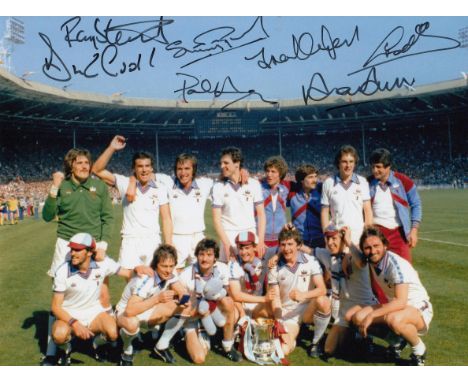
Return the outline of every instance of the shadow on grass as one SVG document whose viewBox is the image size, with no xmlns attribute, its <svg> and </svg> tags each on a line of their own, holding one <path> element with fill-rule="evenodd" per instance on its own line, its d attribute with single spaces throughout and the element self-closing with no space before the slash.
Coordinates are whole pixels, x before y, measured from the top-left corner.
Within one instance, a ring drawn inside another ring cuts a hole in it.
<svg viewBox="0 0 468 382">
<path fill-rule="evenodd" d="M 386 347 L 375 343 L 373 343 L 371 353 L 366 344 L 362 341 L 357 341 L 353 340 L 349 345 L 348 350 L 335 355 L 332 357 L 335 358 L 352 363 L 379 364 L 395 364 L 394 360 L 389 359 L 386 353 Z M 306 350 L 310 347 L 313 336 L 313 331 L 306 325 L 302 325 L 298 338 L 297 345 L 298 346 Z M 406 360 L 399 360 L 397 365 L 406 365 Z M 326 339 L 326 334 L 321 341 L 323 346 Z M 326 357 L 322 359 L 326 362 Z"/>
<path fill-rule="evenodd" d="M 34 326 L 35 328 L 35 332 L 34 337 L 37 342 L 40 352 L 44 354 L 46 350 L 47 346 L 48 322 L 49 315 L 49 311 L 34 311 L 31 317 L 27 317 L 23 322 L 21 328 L 26 330 Z"/>
</svg>

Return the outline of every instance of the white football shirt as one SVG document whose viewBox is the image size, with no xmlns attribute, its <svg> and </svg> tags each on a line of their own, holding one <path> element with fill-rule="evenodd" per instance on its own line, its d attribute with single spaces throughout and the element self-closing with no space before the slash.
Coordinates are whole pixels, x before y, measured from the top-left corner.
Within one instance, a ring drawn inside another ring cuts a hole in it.
<svg viewBox="0 0 468 382">
<path fill-rule="evenodd" d="M 125 196 L 129 183 L 129 177 L 114 174 L 115 180 L 115 185 L 119 192 L 122 198 L 123 212 L 123 220 L 121 232 L 122 236 L 135 237 L 153 237 L 161 233 L 159 222 L 159 210 L 162 205 L 168 204 L 167 189 L 162 183 L 151 181 L 144 190 L 137 181 L 136 200 L 130 204 Z"/>
<path fill-rule="evenodd" d="M 212 191 L 212 207 L 222 209 L 221 222 L 225 231 L 246 231 L 251 230 L 256 231 L 255 211 L 255 207 L 263 202 L 263 197 L 260 182 L 254 178 L 249 178 L 248 183 L 243 185 L 239 184 L 234 184 L 229 180 L 219 181 L 214 184 Z"/>
</svg>

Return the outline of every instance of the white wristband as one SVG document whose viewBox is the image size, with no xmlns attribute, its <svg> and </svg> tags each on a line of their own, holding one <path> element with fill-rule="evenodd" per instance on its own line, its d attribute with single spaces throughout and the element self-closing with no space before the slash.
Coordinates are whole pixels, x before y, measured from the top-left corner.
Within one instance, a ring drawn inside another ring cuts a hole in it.
<svg viewBox="0 0 468 382">
<path fill-rule="evenodd" d="M 53 185 L 52 185 L 50 189 L 50 192 L 49 193 L 51 197 L 55 198 L 57 197 L 59 188 L 57 186 Z"/>
<path fill-rule="evenodd" d="M 96 243 L 96 249 L 104 249 L 102 250 L 107 251 L 108 245 L 108 243 L 104 241 L 100 241 Z"/>
</svg>

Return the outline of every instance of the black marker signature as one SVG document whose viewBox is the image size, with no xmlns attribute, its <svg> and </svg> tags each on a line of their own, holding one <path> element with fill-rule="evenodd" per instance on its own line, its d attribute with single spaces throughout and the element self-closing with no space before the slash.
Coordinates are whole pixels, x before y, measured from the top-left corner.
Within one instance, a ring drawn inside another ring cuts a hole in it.
<svg viewBox="0 0 468 382">
<path fill-rule="evenodd" d="M 249 61 L 258 58 L 257 65 L 262 69 L 270 69 L 274 66 L 285 63 L 291 60 L 307 60 L 312 56 L 322 51 L 327 53 L 329 57 L 334 61 L 337 57 L 337 50 L 344 46 L 351 47 L 355 41 L 359 41 L 359 26 L 355 27 L 353 34 L 351 38 L 342 40 L 338 38 L 333 38 L 330 32 L 326 26 L 322 25 L 321 30 L 321 38 L 319 42 L 315 43 L 314 37 L 308 32 L 304 32 L 298 37 L 293 34 L 292 37 L 292 45 L 293 55 L 288 55 L 282 52 L 276 56 L 272 55 L 268 58 L 265 52 L 265 48 L 263 46 L 260 51 L 251 57 L 244 57 L 245 60 Z"/>
<path fill-rule="evenodd" d="M 279 102 L 276 101 L 266 100 L 262 95 L 254 89 L 246 90 L 239 90 L 228 75 L 222 82 L 220 81 L 213 84 L 209 79 L 205 79 L 201 80 L 192 75 L 184 73 L 176 73 L 177 76 L 184 77 L 182 88 L 175 90 L 174 93 L 181 93 L 183 101 L 187 103 L 187 95 L 198 94 L 213 94 L 214 98 L 218 98 L 223 95 L 228 94 L 238 94 L 242 96 L 228 103 L 221 108 L 222 111 L 231 105 L 241 100 L 256 94 L 264 102 L 275 105 Z"/>
<path fill-rule="evenodd" d="M 314 73 L 311 78 L 308 87 L 302 86 L 302 94 L 305 105 L 308 105 L 309 101 L 320 101 L 325 99 L 332 95 L 345 96 L 353 96 L 359 93 L 368 96 L 370 96 L 380 91 L 391 91 L 397 88 L 401 88 L 405 86 L 411 86 L 415 84 L 415 79 L 408 80 L 404 77 L 400 78 L 397 77 L 392 83 L 380 81 L 377 77 L 377 69 L 373 66 L 369 71 L 367 78 L 354 90 L 348 86 L 336 87 L 329 89 L 324 77 L 321 73 Z"/>
<path fill-rule="evenodd" d="M 443 36 L 424 34 L 430 27 L 430 22 L 418 24 L 414 27 L 414 32 L 409 38 L 404 40 L 405 35 L 405 31 L 404 27 L 400 26 L 395 27 L 379 44 L 365 62 L 361 68 L 348 74 L 352 75 L 370 68 L 385 64 L 397 60 L 413 56 L 434 52 L 454 49 L 459 47 L 462 43 L 452 38 Z M 451 43 L 442 47 L 410 53 L 409 52 L 419 41 L 428 39 L 441 41 Z"/>
<path fill-rule="evenodd" d="M 142 43 L 155 42 L 163 44 L 170 44 L 165 36 L 164 31 L 164 27 L 173 23 L 175 20 L 160 18 L 129 23 L 114 25 L 111 17 L 103 27 L 100 18 L 95 18 L 94 23 L 94 30 L 95 34 L 88 34 L 82 29 L 78 29 L 82 19 L 77 16 L 67 20 L 61 25 L 60 29 L 65 32 L 64 39 L 71 49 L 75 43 L 91 42 L 96 50 L 102 45 L 107 46 L 111 45 L 118 46 L 123 46 L 138 40 Z"/>
<path fill-rule="evenodd" d="M 211 29 L 200 34 L 193 38 L 193 47 L 184 47 L 181 40 L 177 40 L 167 44 L 165 50 L 173 52 L 173 58 L 181 58 L 187 55 L 203 53 L 205 55 L 192 60 L 180 67 L 183 68 L 205 59 L 224 53 L 244 47 L 269 38 L 269 36 L 264 27 L 263 22 L 263 18 L 260 16 L 255 19 L 253 23 L 246 31 L 236 35 L 236 30 L 234 27 L 226 26 Z"/>
<path fill-rule="evenodd" d="M 89 61 L 84 68 L 80 68 L 76 65 L 72 64 L 70 69 L 52 45 L 49 37 L 43 33 L 39 33 L 40 37 L 49 49 L 49 57 L 45 59 L 42 69 L 43 73 L 49 78 L 57 81 L 66 82 L 72 79 L 72 75 L 80 75 L 86 78 L 96 78 L 99 74 L 100 69 L 107 75 L 111 77 L 116 77 L 123 74 L 141 70 L 143 57 L 142 53 L 136 53 L 133 59 L 119 60 L 118 47 L 112 44 L 106 46 L 103 51 L 94 53 Z M 157 49 L 153 47 L 146 62 L 150 67 L 154 67 L 154 57 Z"/>
</svg>

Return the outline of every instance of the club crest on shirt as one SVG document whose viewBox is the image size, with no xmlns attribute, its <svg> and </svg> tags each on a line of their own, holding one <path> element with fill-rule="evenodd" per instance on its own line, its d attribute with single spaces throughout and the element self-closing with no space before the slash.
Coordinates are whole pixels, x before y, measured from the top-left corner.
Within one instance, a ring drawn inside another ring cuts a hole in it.
<svg viewBox="0 0 468 382">
<path fill-rule="evenodd" d="M 152 203 L 154 205 L 158 203 L 158 198 L 157 194 L 153 194 L 151 197 Z"/>
<path fill-rule="evenodd" d="M 101 274 L 95 274 L 94 276 L 94 280 L 97 280 L 101 278 Z"/>
<path fill-rule="evenodd" d="M 244 193 L 244 195 L 246 199 L 246 201 L 251 201 L 249 200 L 253 199 L 253 197 L 250 191 L 248 190 L 247 189 Z"/>
<path fill-rule="evenodd" d="M 78 285 L 76 283 L 72 283 L 71 286 L 71 288 L 74 288 Z"/>
<path fill-rule="evenodd" d="M 198 190 L 196 190 L 195 193 L 195 195 L 194 195 L 198 203 L 199 201 L 200 203 L 201 196 L 202 196 L 200 191 Z"/>
</svg>

